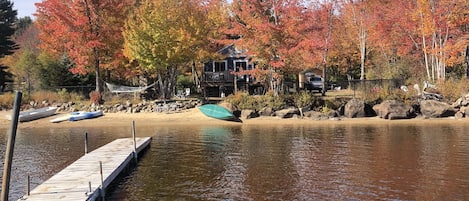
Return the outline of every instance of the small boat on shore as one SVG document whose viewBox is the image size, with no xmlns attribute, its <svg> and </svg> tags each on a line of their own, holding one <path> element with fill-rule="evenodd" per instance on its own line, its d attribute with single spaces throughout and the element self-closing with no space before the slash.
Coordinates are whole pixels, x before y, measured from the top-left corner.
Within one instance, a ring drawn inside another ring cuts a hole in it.
<svg viewBox="0 0 469 201">
<path fill-rule="evenodd" d="M 87 112 L 83 111 L 77 112 L 72 113 L 70 117 L 69 116 L 69 121 L 79 121 L 79 120 L 95 118 L 103 115 L 103 112 L 101 110 L 97 110 L 99 111 Z"/>
<path fill-rule="evenodd" d="M 235 115 L 227 109 L 221 106 L 214 104 L 204 104 L 206 105 L 199 106 L 198 109 L 205 115 L 212 118 L 223 120 L 235 120 L 237 119 Z"/>
<path fill-rule="evenodd" d="M 34 120 L 42 118 L 51 116 L 55 114 L 58 108 L 56 107 L 46 107 L 42 108 L 33 110 L 25 111 L 19 113 L 18 121 L 21 122 L 31 121 Z M 11 121 L 12 119 L 12 115 L 6 115 L 6 119 Z"/>
<path fill-rule="evenodd" d="M 79 114 L 79 112 L 73 112 L 71 113 L 65 114 L 58 117 L 50 120 L 51 123 L 58 123 L 64 121 L 69 121 L 71 116 Z"/>
</svg>

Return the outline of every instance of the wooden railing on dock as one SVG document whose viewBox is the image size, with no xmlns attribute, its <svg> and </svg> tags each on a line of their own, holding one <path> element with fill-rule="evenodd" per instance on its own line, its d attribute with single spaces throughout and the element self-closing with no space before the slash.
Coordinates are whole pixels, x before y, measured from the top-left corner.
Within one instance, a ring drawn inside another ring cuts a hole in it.
<svg viewBox="0 0 469 201">
<path fill-rule="evenodd" d="M 95 150 L 85 155 L 31 191 L 29 196 L 25 196 L 19 200 L 26 200 L 30 201 L 35 200 L 47 201 L 62 200 L 72 201 L 73 200 L 94 200 L 102 196 L 102 189 L 106 189 L 117 177 L 134 159 L 134 149 L 137 154 L 143 150 L 152 142 L 150 137 L 145 138 L 136 138 L 134 146 L 134 138 L 128 138 L 118 139 Z"/>
</svg>

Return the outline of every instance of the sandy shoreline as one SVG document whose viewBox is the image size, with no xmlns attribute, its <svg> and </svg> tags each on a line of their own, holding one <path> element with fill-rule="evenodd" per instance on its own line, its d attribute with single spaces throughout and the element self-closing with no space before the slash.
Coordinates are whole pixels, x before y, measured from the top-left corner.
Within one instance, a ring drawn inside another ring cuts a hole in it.
<svg viewBox="0 0 469 201">
<path fill-rule="evenodd" d="M 420 118 L 404 120 L 386 120 L 376 117 L 348 119 L 350 118 L 342 118 L 339 120 L 322 120 L 300 119 L 281 119 L 277 117 L 262 117 L 250 119 L 241 119 L 243 123 L 225 121 L 214 119 L 207 117 L 194 108 L 180 112 L 167 114 L 165 113 L 107 113 L 103 116 L 96 119 L 92 119 L 73 122 L 50 123 L 49 120 L 55 118 L 61 114 L 29 122 L 23 122 L 18 125 L 19 128 L 31 128 L 54 127 L 59 128 L 90 127 L 121 126 L 130 125 L 132 121 L 135 121 L 136 125 L 141 126 L 176 125 L 275 125 L 298 125 L 309 124 L 313 125 L 354 124 L 414 124 L 427 123 L 434 124 L 439 123 L 464 124 L 469 123 L 469 118 L 466 118 L 457 120 L 453 118 L 433 119 L 422 119 Z M 5 115 L 13 113 L 10 109 L 9 111 L 0 111 L 0 128 L 10 128 L 11 122 L 5 119 Z"/>
</svg>

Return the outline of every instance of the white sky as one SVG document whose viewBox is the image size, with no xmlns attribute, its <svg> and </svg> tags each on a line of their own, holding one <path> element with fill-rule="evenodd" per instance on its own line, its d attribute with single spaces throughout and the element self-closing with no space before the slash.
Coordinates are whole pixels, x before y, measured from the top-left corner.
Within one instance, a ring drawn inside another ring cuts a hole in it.
<svg viewBox="0 0 469 201">
<path fill-rule="evenodd" d="M 10 0 L 13 4 L 14 9 L 16 9 L 18 13 L 18 18 L 29 16 L 32 18 L 33 18 L 33 13 L 35 13 L 36 8 L 34 5 L 34 3 L 40 2 L 43 0 Z"/>
</svg>

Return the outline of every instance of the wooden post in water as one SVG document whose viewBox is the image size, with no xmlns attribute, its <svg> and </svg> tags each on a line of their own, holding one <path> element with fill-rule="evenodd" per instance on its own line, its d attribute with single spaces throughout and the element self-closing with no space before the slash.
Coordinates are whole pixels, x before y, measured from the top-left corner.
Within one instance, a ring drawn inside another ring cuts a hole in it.
<svg viewBox="0 0 469 201">
<path fill-rule="evenodd" d="M 29 197 L 30 193 L 30 176 L 28 173 L 27 180 L 27 194 Z"/>
<path fill-rule="evenodd" d="M 15 98 L 13 111 L 11 123 L 11 128 L 10 133 L 7 144 L 5 155 L 3 176 L 2 179 L 2 184 L 1 201 L 6 201 L 8 200 L 11 170 L 13 155 L 14 148 L 18 123 L 22 94 L 21 92 L 17 91 L 16 94 Z"/>
<path fill-rule="evenodd" d="M 104 181 L 103 176 L 102 165 L 102 161 L 99 161 L 100 168 L 101 184 L 101 193 L 102 201 L 105 201 L 105 196 Z"/>
<path fill-rule="evenodd" d="M 133 153 L 135 161 L 136 162 L 138 162 L 138 155 L 136 149 L 136 136 L 135 125 L 135 121 L 132 121 L 132 129 L 133 145 Z"/>
<path fill-rule="evenodd" d="M 89 153 L 88 152 L 88 134 L 89 133 L 85 132 L 85 137 L 84 135 L 85 139 L 85 154 Z"/>
</svg>

